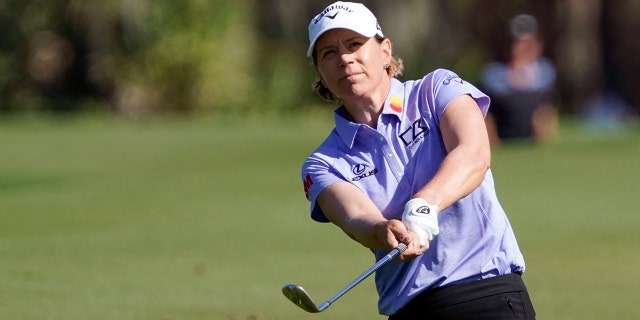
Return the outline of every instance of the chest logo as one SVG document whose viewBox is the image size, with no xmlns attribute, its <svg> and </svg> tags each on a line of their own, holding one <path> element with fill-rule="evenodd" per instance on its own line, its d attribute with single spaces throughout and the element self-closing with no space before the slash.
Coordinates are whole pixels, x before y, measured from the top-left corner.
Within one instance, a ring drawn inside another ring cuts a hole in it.
<svg viewBox="0 0 640 320">
<path fill-rule="evenodd" d="M 400 138 L 406 146 L 410 149 L 418 142 L 423 139 L 425 134 L 429 131 L 429 128 L 421 123 L 420 119 L 416 119 L 410 127 L 400 134 Z"/>
<path fill-rule="evenodd" d="M 394 111 L 398 113 L 402 113 L 403 107 L 403 102 L 401 98 L 399 96 L 395 95 L 391 97 L 390 98 L 390 103 L 389 101 L 390 108 Z"/>
<path fill-rule="evenodd" d="M 357 164 L 352 167 L 352 172 L 355 176 L 350 180 L 354 181 L 358 181 L 367 177 L 374 175 L 378 173 L 378 169 L 374 168 L 371 169 L 367 164 L 365 164 L 359 163 L 361 164 Z"/>
</svg>

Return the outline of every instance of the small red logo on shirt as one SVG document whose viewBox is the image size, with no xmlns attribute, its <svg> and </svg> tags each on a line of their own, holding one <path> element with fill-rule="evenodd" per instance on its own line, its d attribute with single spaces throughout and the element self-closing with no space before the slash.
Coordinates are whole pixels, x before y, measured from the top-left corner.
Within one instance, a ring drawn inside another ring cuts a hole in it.
<svg viewBox="0 0 640 320">
<path fill-rule="evenodd" d="M 402 113 L 403 107 L 403 103 L 402 99 L 398 96 L 395 95 L 390 98 L 390 106 L 392 110 L 398 113 Z"/>
<path fill-rule="evenodd" d="M 304 191 L 307 199 L 309 199 L 309 192 L 308 192 L 313 183 L 311 176 L 308 173 L 303 181 Z"/>
</svg>

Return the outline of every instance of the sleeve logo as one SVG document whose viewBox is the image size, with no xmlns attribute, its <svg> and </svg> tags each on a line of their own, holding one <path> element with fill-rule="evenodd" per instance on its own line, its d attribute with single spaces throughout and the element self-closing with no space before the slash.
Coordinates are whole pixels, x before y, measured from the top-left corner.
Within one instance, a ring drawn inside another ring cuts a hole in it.
<svg viewBox="0 0 640 320">
<path fill-rule="evenodd" d="M 445 85 L 449 85 L 452 81 L 462 84 L 464 84 L 464 82 L 461 77 L 454 73 L 451 73 L 446 76 L 442 83 Z"/>
<path fill-rule="evenodd" d="M 307 174 L 303 181 L 303 185 L 306 198 L 309 199 L 309 190 L 312 185 L 313 185 L 313 181 L 310 175 L 311 174 Z"/>
</svg>

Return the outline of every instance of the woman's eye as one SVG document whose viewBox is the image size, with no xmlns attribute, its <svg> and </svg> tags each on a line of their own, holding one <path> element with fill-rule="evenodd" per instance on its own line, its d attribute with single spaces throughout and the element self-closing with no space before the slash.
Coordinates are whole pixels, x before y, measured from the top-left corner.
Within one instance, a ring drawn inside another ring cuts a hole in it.
<svg viewBox="0 0 640 320">
<path fill-rule="evenodd" d="M 327 57 L 328 57 L 334 53 L 335 53 L 335 50 L 331 49 L 327 49 L 322 52 L 321 56 L 326 58 Z"/>
</svg>

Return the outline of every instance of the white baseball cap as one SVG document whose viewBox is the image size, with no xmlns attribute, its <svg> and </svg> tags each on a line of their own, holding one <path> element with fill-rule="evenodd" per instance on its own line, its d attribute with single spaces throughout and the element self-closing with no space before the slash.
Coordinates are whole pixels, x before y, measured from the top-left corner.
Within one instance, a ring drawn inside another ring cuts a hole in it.
<svg viewBox="0 0 640 320">
<path fill-rule="evenodd" d="M 313 53 L 314 47 L 316 42 L 321 35 L 330 30 L 341 28 L 348 29 L 367 37 L 377 36 L 384 39 L 384 37 L 379 24 L 376 18 L 372 12 L 362 4 L 358 3 L 338 1 L 330 5 L 312 19 L 308 27 L 309 37 L 310 43 L 307 52 L 307 57 L 311 57 Z"/>
</svg>

